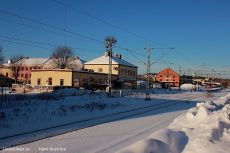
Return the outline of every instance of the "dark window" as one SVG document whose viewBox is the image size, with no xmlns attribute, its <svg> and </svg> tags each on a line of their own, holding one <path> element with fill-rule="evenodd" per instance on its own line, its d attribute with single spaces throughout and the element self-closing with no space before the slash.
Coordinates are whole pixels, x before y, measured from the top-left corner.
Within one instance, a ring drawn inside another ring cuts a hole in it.
<svg viewBox="0 0 230 153">
<path fill-rule="evenodd" d="M 48 85 L 52 85 L 52 78 L 50 78 L 52 77 L 48 78 Z"/>
<path fill-rule="evenodd" d="M 24 70 L 24 67 L 21 67 L 21 70 Z"/>
<path fill-rule="evenodd" d="M 88 85 L 88 79 L 86 78 L 84 79 L 83 80 L 83 85 Z"/>
<path fill-rule="evenodd" d="M 127 75 L 129 75 L 129 70 L 127 70 Z"/>
<path fill-rule="evenodd" d="M 25 67 L 25 70 L 28 70 L 28 67 Z"/>
<path fill-rule="evenodd" d="M 132 71 L 131 69 L 130 74 L 132 77 Z"/>
<path fill-rule="evenodd" d="M 123 69 L 121 69 L 121 75 L 123 75 Z"/>
<path fill-rule="evenodd" d="M 8 77 L 8 72 L 6 72 L 6 77 Z"/>
<path fill-rule="evenodd" d="M 64 85 L 64 79 L 60 79 L 60 85 Z"/>
<path fill-rule="evenodd" d="M 37 81 L 37 85 L 41 85 L 41 78 L 38 78 Z"/>
<path fill-rule="evenodd" d="M 126 69 L 124 69 L 124 75 L 126 75 Z"/>
<path fill-rule="evenodd" d="M 137 75 L 135 73 L 137 72 L 133 71 L 133 76 Z"/>
<path fill-rule="evenodd" d="M 21 74 L 21 77 L 24 77 L 24 74 Z"/>
</svg>

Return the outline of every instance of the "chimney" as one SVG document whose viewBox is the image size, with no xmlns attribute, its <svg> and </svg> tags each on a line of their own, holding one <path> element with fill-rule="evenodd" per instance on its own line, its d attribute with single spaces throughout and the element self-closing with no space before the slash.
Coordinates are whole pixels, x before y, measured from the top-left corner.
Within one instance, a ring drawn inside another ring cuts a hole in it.
<svg viewBox="0 0 230 153">
<path fill-rule="evenodd" d="M 8 59 L 8 64 L 12 63 L 12 60 L 10 59 Z"/>
<path fill-rule="evenodd" d="M 76 56 L 72 59 L 77 60 L 80 58 L 77 56 Z"/>
<path fill-rule="evenodd" d="M 116 57 L 120 59 L 121 59 L 121 54 L 116 54 Z"/>
</svg>

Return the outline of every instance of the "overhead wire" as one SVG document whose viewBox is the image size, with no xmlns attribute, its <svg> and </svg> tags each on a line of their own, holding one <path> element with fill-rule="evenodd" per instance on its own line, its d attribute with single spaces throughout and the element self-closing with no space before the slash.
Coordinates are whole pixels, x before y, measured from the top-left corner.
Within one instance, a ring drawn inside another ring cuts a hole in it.
<svg viewBox="0 0 230 153">
<path fill-rule="evenodd" d="M 52 28 L 62 31 L 72 34 L 77 35 L 81 37 L 83 37 L 97 42 L 104 43 L 104 42 L 98 40 L 93 38 L 89 37 L 76 33 L 70 31 L 60 28 L 50 25 L 37 21 L 24 17 L 11 13 L 1 10 L 0 11 L 0 12 L 13 16 L 23 19 L 29 21 L 42 25 Z"/>
<path fill-rule="evenodd" d="M 19 18 L 33 22 L 49 27 L 59 30 L 72 34 L 85 38 L 91 40 L 96 41 L 94 42 L 105 43 L 101 41 L 93 38 L 89 37 L 76 33 L 69 31 L 65 29 L 63 29 L 50 25 L 37 21 L 24 17 L 11 13 L 1 10 L 0 11 L 0 12 L 8 14 Z M 88 14 L 83 12 L 79 10 L 69 6 L 56 0 L 54 0 L 54 1 L 59 3 L 65 6 L 66 7 L 68 7 L 77 11 L 91 17 L 103 22 L 112 26 L 116 28 L 120 29 L 124 31 L 132 34 L 142 38 L 146 40 L 151 40 L 147 38 L 146 38 L 131 32 L 124 29 L 116 26 L 105 21 Z M 140 61 L 144 64 L 146 63 L 143 62 L 128 50 L 124 48 L 120 48 L 123 49 L 127 51 Z M 162 56 L 155 61 L 154 63 L 155 63 L 164 56 L 168 53 L 168 52 Z M 163 46 L 167 46 L 159 43 L 158 43 L 159 44 Z M 180 55 L 182 56 L 181 53 Z M 187 57 L 186 59 L 188 60 Z M 189 61 L 191 62 L 190 59 Z"/>
</svg>

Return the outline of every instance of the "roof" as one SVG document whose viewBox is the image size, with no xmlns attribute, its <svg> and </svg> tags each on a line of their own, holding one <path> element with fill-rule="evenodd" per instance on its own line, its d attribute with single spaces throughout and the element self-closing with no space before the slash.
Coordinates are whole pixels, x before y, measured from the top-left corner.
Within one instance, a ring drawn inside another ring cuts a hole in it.
<svg viewBox="0 0 230 153">
<path fill-rule="evenodd" d="M 87 65 L 94 64 L 92 65 L 99 64 L 109 64 L 109 57 L 107 56 L 103 56 L 99 57 L 95 59 L 85 63 L 85 65 Z M 136 68 L 138 67 L 122 59 L 120 59 L 116 57 L 112 56 L 112 64 L 124 65 L 125 66 L 136 67 Z"/>
<path fill-rule="evenodd" d="M 22 65 L 31 65 L 29 66 L 34 65 L 41 65 L 48 61 L 50 59 L 46 58 L 32 58 L 28 59 L 23 59 Z M 3 64 L 5 66 L 9 66 L 9 65 L 8 61 L 7 63 Z"/>
<path fill-rule="evenodd" d="M 83 65 L 86 61 L 79 59 L 74 59 L 76 60 L 72 59 L 71 59 L 70 63 L 67 64 L 76 65 Z M 52 60 L 47 61 L 45 64 L 51 64 L 52 65 L 53 64 Z"/>
<path fill-rule="evenodd" d="M 23 61 L 22 65 L 26 65 L 30 66 L 35 65 L 52 64 L 51 59 L 47 58 L 31 58 L 27 59 L 23 59 Z M 75 65 L 83 65 L 86 61 L 79 59 L 73 60 L 75 59 L 71 59 L 71 60 L 70 64 Z M 10 66 L 9 65 L 8 63 L 6 63 L 2 65 L 6 66 Z"/>
</svg>

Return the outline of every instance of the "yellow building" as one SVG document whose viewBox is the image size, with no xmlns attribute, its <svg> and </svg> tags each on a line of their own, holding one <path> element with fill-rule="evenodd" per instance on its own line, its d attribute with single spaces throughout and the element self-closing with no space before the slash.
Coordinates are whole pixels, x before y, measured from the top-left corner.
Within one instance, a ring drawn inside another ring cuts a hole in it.
<svg viewBox="0 0 230 153">
<path fill-rule="evenodd" d="M 112 58 L 112 74 L 117 75 L 118 75 L 118 79 L 112 81 L 116 82 L 116 87 L 120 89 L 131 89 L 136 88 L 137 74 L 137 69 L 138 67 L 122 59 L 120 54 L 118 54 L 114 57 L 113 55 Z M 100 57 L 95 59 L 91 61 L 84 63 L 84 69 L 90 71 L 102 73 L 108 73 L 109 69 L 109 57 L 107 56 L 102 56 Z"/>
<path fill-rule="evenodd" d="M 64 69 L 37 69 L 31 71 L 31 85 L 35 86 L 35 90 L 37 88 L 43 87 L 41 88 L 47 87 L 49 91 L 50 90 L 53 90 L 53 87 L 58 86 L 73 87 L 79 87 L 87 85 L 100 85 L 107 84 L 108 74 L 104 73 L 100 73 L 87 71 L 76 70 Z M 115 80 L 117 80 L 117 75 L 112 75 L 112 79 Z"/>
<path fill-rule="evenodd" d="M 37 86 L 45 86 L 50 87 L 50 91 L 53 86 L 60 86 L 79 87 L 87 85 L 103 85 L 101 84 L 107 85 L 108 81 L 108 74 L 109 64 L 108 57 L 104 56 L 103 56 L 93 60 L 85 63 L 84 66 L 84 71 L 80 70 L 62 69 L 40 69 L 32 70 L 31 73 L 31 84 Z M 136 88 L 137 67 L 134 65 L 122 59 L 121 60 L 121 56 L 116 56 L 118 57 L 112 57 L 112 89 L 132 89 Z"/>
</svg>

